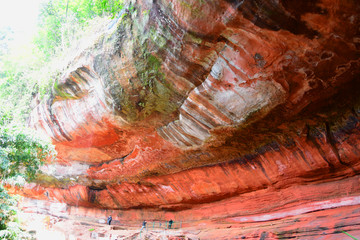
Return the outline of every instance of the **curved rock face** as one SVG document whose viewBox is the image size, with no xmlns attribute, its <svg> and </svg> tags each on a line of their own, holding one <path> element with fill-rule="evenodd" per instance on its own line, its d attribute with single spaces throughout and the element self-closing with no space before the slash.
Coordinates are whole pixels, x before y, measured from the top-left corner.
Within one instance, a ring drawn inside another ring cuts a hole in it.
<svg viewBox="0 0 360 240">
<path fill-rule="evenodd" d="M 179 218 L 190 220 L 213 219 L 225 219 L 231 222 L 268 221 L 321 210 L 359 205 L 360 141 L 359 137 L 360 57 L 360 4 L 352 0 L 285 1 L 261 0 L 251 1 L 157 0 L 132 0 L 123 12 L 97 35 L 92 44 L 86 45 L 71 62 L 61 78 L 57 79 L 52 97 L 35 108 L 31 113 L 30 126 L 52 137 L 58 153 L 57 161 L 46 166 L 36 185 L 29 185 L 23 191 L 25 195 L 44 200 L 55 200 L 76 206 L 119 210 L 118 218 L 126 218 L 125 209 L 148 209 L 148 218 L 162 218 L 170 209 Z M 133 218 L 137 210 L 128 210 Z"/>
</svg>

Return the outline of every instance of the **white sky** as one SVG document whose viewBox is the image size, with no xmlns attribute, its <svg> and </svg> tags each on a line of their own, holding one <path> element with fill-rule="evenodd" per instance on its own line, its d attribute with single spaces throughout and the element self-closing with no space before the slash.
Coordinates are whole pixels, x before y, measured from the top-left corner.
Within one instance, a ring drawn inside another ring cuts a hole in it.
<svg viewBox="0 0 360 240">
<path fill-rule="evenodd" d="M 45 0 L 0 0 L 0 29 L 6 26 L 10 26 L 14 30 L 16 38 L 23 38 L 23 40 L 28 39 L 36 30 L 37 17 L 38 15 L 40 2 Z"/>
</svg>

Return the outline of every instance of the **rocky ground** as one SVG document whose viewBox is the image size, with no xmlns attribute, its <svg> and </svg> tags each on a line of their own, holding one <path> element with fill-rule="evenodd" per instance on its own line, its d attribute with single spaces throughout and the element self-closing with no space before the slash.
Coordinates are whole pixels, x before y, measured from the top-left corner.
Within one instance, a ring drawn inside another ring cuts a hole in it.
<svg viewBox="0 0 360 240">
<path fill-rule="evenodd" d="M 106 240 L 129 239 L 198 239 L 200 238 L 195 236 L 201 232 L 199 230 L 189 229 L 165 229 L 163 223 L 162 227 L 159 227 L 158 223 L 153 227 L 151 222 L 146 229 L 141 230 L 141 223 L 138 227 L 125 224 L 115 223 L 110 226 L 104 223 L 106 221 L 101 219 L 97 223 L 88 219 L 64 218 L 35 213 L 22 213 L 20 217 L 22 219 L 24 228 L 32 235 L 34 239 L 41 240 L 77 240 L 102 239 Z"/>
<path fill-rule="evenodd" d="M 230 219 L 214 221 L 198 221 L 182 223 L 180 229 L 180 225 L 177 221 L 174 224 L 175 229 L 165 229 L 165 223 L 159 228 L 159 222 L 149 222 L 146 230 L 141 231 L 141 222 L 136 226 L 132 224 L 120 223 L 116 221 L 110 226 L 100 222 L 106 222 L 102 218 L 96 222 L 92 219 L 88 218 L 65 218 L 57 217 L 36 213 L 24 213 L 20 216 L 27 231 L 33 235 L 35 239 L 42 240 L 89 240 L 93 239 L 114 240 L 137 239 L 160 240 L 166 239 L 179 240 L 197 240 L 204 239 L 208 240 L 233 239 L 262 240 L 289 239 L 311 239 L 324 240 L 353 239 L 345 234 L 347 233 L 356 238 L 360 239 L 360 227 L 358 223 L 360 218 L 360 210 L 355 206 L 348 206 L 338 208 L 312 212 L 291 217 L 270 221 L 243 223 L 239 224 Z"/>
</svg>

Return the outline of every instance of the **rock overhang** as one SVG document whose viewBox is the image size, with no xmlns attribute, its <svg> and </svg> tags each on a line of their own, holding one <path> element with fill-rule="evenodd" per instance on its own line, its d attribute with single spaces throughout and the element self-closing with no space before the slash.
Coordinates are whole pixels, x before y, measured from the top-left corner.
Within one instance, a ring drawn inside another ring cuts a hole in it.
<svg viewBox="0 0 360 240">
<path fill-rule="evenodd" d="M 52 98 L 42 103 L 33 110 L 30 121 L 32 127 L 52 137 L 59 155 L 54 166 L 61 165 L 54 176 L 43 177 L 39 182 L 42 186 L 27 189 L 28 194 L 41 199 L 52 199 L 79 206 L 114 209 L 149 208 L 176 210 L 227 199 L 268 188 L 282 189 L 311 182 L 318 184 L 350 178 L 358 173 L 359 131 L 359 77 L 360 73 L 359 26 L 359 6 L 353 1 L 315 1 L 310 4 L 293 1 L 175 1 L 130 1 L 129 6 L 96 41 L 77 56 L 63 77 L 57 80 Z M 342 192 L 327 195 L 325 190 L 312 196 L 312 200 L 342 196 Z M 57 174 L 70 170 L 62 180 Z M 353 194 L 360 192 L 355 188 Z"/>
</svg>

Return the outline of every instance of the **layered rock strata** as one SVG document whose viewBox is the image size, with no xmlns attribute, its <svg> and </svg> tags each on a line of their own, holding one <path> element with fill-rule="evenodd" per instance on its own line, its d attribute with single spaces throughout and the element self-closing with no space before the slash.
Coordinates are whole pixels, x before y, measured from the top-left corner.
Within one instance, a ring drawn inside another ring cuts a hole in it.
<svg viewBox="0 0 360 240">
<path fill-rule="evenodd" d="M 56 82 L 51 97 L 32 110 L 29 124 L 38 131 L 51 137 L 58 152 L 58 160 L 45 166 L 36 184 L 29 185 L 23 189 L 23 194 L 37 199 L 60 201 L 70 205 L 104 209 L 117 209 L 124 218 L 123 210 L 133 216 L 130 209 L 147 209 L 155 217 L 166 216 L 166 211 L 175 211 L 176 216 L 189 220 L 216 219 L 239 222 L 266 221 L 328 209 L 359 205 L 360 191 L 358 185 L 360 142 L 359 138 L 360 56 L 360 4 L 353 0 L 338 1 L 322 0 L 309 2 L 260 0 L 230 1 L 177 0 L 169 1 L 134 0 L 129 2 L 125 10 L 99 32 L 91 43 L 83 46 Z M 255 216 L 267 214 L 267 218 Z"/>
</svg>

